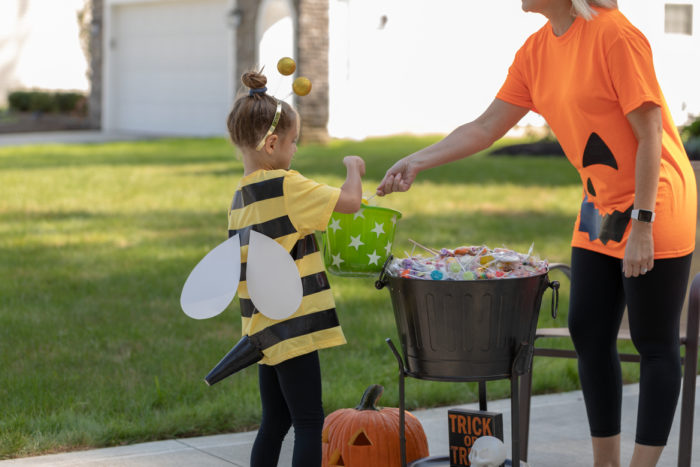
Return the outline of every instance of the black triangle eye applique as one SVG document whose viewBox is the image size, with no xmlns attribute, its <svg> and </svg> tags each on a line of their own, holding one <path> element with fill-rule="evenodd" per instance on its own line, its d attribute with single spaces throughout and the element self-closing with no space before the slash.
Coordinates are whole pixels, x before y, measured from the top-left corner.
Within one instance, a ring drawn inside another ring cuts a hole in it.
<svg viewBox="0 0 700 467">
<path fill-rule="evenodd" d="M 614 155 L 602 139 L 597 133 L 593 132 L 590 136 L 585 147 L 582 160 L 582 165 L 584 168 L 597 164 L 605 165 L 617 170 L 618 166 Z"/>
<path fill-rule="evenodd" d="M 631 205 L 624 211 L 615 211 L 609 214 L 602 215 L 595 205 L 589 201 L 589 195 L 595 197 L 596 191 L 591 178 L 587 178 L 586 185 L 587 192 L 581 207 L 580 216 L 579 231 L 588 233 L 591 241 L 598 239 L 605 245 L 610 239 L 619 243 L 622 239 L 630 218 L 632 206 Z M 582 167 L 586 168 L 595 165 L 603 165 L 618 171 L 618 165 L 613 153 L 598 134 L 594 132 L 590 136 L 586 144 L 582 159 Z"/>
</svg>

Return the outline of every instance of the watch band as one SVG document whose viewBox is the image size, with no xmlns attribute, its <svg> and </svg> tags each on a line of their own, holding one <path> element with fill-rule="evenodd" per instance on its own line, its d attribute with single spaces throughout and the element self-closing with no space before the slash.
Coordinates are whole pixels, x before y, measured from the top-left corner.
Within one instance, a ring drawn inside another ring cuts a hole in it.
<svg viewBox="0 0 700 467">
<path fill-rule="evenodd" d="M 631 218 L 643 222 L 652 223 L 655 219 L 655 213 L 654 211 L 639 209 L 633 209 L 631 213 Z"/>
</svg>

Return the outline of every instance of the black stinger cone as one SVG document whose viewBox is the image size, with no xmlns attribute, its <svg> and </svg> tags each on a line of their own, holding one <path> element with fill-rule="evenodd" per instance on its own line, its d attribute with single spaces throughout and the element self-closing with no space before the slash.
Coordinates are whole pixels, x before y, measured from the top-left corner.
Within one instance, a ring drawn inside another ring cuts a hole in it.
<svg viewBox="0 0 700 467">
<path fill-rule="evenodd" d="M 257 362 L 262 359 L 263 354 L 251 341 L 248 336 L 243 336 L 239 341 L 221 360 L 208 374 L 205 378 L 205 382 L 210 386 L 239 371 Z"/>
</svg>

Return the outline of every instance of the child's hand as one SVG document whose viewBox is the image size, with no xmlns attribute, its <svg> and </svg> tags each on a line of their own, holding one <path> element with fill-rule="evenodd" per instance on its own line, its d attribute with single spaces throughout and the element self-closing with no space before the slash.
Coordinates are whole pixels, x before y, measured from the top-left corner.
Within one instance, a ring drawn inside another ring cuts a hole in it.
<svg viewBox="0 0 700 467">
<path fill-rule="evenodd" d="M 362 195 L 362 181 L 361 177 L 365 174 L 365 164 L 362 158 L 353 155 L 344 157 L 343 162 L 347 169 L 346 181 L 341 188 L 341 192 L 334 210 L 341 213 L 353 213 L 358 211 L 361 207 Z"/>
<path fill-rule="evenodd" d="M 354 169 L 358 170 L 360 176 L 365 176 L 365 165 L 364 161 L 361 157 L 353 155 L 349 156 L 345 156 L 343 160 L 343 164 L 345 165 L 348 170 Z"/>
</svg>

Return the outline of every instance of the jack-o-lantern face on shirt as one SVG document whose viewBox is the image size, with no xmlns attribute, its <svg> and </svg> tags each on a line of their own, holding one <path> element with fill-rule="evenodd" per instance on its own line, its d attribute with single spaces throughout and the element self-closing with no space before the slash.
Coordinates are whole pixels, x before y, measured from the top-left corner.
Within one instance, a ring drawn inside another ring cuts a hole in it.
<svg viewBox="0 0 700 467">
<path fill-rule="evenodd" d="M 581 174 L 585 181 L 585 187 L 586 195 L 581 205 L 579 231 L 588 233 L 591 241 L 598 239 L 605 245 L 610 239 L 619 243 L 622 239 L 631 216 L 632 204 L 623 212 L 618 210 L 602 215 L 596 204 L 597 193 L 595 184 L 595 180 L 610 179 L 610 170 L 618 171 L 618 165 L 613 153 L 597 133 L 592 133 L 588 140 L 583 154 Z"/>
</svg>

